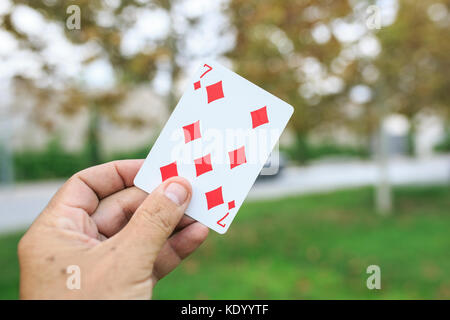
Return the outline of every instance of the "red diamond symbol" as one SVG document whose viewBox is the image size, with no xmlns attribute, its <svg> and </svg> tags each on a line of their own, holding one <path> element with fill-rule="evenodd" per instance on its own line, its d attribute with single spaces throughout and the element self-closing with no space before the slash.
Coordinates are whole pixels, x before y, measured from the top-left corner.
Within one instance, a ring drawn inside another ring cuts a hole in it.
<svg viewBox="0 0 450 320">
<path fill-rule="evenodd" d="M 176 161 L 160 168 L 162 179 L 162 181 L 164 181 L 171 177 L 176 176 L 178 176 L 177 167 Z"/>
<path fill-rule="evenodd" d="M 219 205 L 224 203 L 222 193 L 222 187 L 220 187 L 218 188 L 213 190 L 205 193 L 207 204 L 208 210 Z"/>
<path fill-rule="evenodd" d="M 219 99 L 224 98 L 223 88 L 222 85 L 222 81 L 220 81 L 216 83 L 209 86 L 206 86 L 206 88 L 208 99 L 208 103 L 210 103 L 214 101 Z"/>
<path fill-rule="evenodd" d="M 200 128 L 199 121 L 197 121 L 189 125 L 183 127 L 185 139 L 185 143 L 187 143 L 191 141 L 196 139 L 201 138 Z"/>
<path fill-rule="evenodd" d="M 241 148 L 228 152 L 230 160 L 230 169 L 234 169 L 233 168 L 245 163 L 246 163 L 245 147 L 243 145 Z"/>
<path fill-rule="evenodd" d="M 200 81 L 198 81 L 194 83 L 194 90 L 199 90 L 197 89 L 201 88 L 201 84 Z"/>
<path fill-rule="evenodd" d="M 235 201 L 234 200 L 229 202 L 228 203 L 228 207 L 230 211 L 232 209 L 235 208 Z"/>
<path fill-rule="evenodd" d="M 211 155 L 209 154 L 205 156 L 194 160 L 196 171 L 196 173 L 197 177 L 207 172 L 212 171 L 211 159 Z"/>
<path fill-rule="evenodd" d="M 267 107 L 265 105 L 264 107 L 251 112 L 252 122 L 253 128 L 255 128 L 261 125 L 268 123 Z"/>
</svg>

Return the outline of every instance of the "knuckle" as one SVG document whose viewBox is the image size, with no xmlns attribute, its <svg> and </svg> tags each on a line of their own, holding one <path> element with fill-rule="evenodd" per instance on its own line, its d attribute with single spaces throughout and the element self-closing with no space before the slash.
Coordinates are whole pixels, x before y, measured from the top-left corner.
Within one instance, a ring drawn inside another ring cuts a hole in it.
<svg viewBox="0 0 450 320">
<path fill-rule="evenodd" d="M 84 169 L 75 173 L 71 176 L 70 177 L 70 178 L 66 181 L 71 182 L 79 178 L 86 169 Z"/>
<path fill-rule="evenodd" d="M 119 198 L 118 197 L 115 201 L 115 204 L 117 208 L 121 208 L 119 209 L 121 210 L 123 219 L 128 223 L 133 215 L 134 214 L 134 210 L 131 209 L 123 199 Z"/>
<path fill-rule="evenodd" d="M 80 171 L 72 175 L 66 182 L 63 187 L 63 188 L 69 185 L 71 185 L 75 183 L 79 180 L 82 178 L 80 178 L 84 170 L 82 171 Z"/>
</svg>

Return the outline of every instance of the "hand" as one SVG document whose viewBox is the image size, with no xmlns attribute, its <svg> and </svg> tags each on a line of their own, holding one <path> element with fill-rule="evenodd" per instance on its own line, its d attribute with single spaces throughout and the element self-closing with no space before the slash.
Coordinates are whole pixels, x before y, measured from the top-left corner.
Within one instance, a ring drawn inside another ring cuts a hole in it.
<svg viewBox="0 0 450 320">
<path fill-rule="evenodd" d="M 191 198 L 191 188 L 188 181 L 180 177 L 169 178 L 149 195 L 143 191 L 133 186 L 133 179 L 144 160 L 123 160 L 109 163 L 89 168 L 76 174 L 67 181 L 56 194 L 20 241 L 18 251 L 21 272 L 20 281 L 20 296 L 24 299 L 149 299 L 157 281 L 170 272 L 206 239 L 208 231 L 206 227 L 188 217 L 183 215 Z M 67 272 L 67 268 L 72 265 L 79 267 L 80 289 L 74 289 L 67 285 L 68 278 L 73 276 Z"/>
</svg>

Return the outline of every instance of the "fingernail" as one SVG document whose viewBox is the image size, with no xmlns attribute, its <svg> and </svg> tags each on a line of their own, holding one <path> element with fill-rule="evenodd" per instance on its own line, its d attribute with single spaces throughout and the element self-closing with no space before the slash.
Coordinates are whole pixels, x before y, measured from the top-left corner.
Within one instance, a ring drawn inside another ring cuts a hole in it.
<svg viewBox="0 0 450 320">
<path fill-rule="evenodd" d="M 186 188 L 182 185 L 174 182 L 169 185 L 165 190 L 165 196 L 171 200 L 179 206 L 183 204 L 186 200 L 188 196 L 188 192 Z"/>
</svg>

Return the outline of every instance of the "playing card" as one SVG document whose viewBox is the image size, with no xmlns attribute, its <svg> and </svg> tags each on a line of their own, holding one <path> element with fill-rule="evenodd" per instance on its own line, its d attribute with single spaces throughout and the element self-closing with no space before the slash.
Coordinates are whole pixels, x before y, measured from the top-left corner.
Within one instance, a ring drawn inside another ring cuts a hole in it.
<svg viewBox="0 0 450 320">
<path fill-rule="evenodd" d="M 227 231 L 268 157 L 278 140 L 293 112 L 293 108 L 283 101 L 215 62 L 208 61 L 203 63 L 193 78 L 155 143 L 134 181 L 135 185 L 149 193 L 163 181 L 173 176 L 181 176 L 190 181 L 193 190 L 191 202 L 187 209 L 186 214 L 219 233 L 223 234 Z"/>
</svg>

